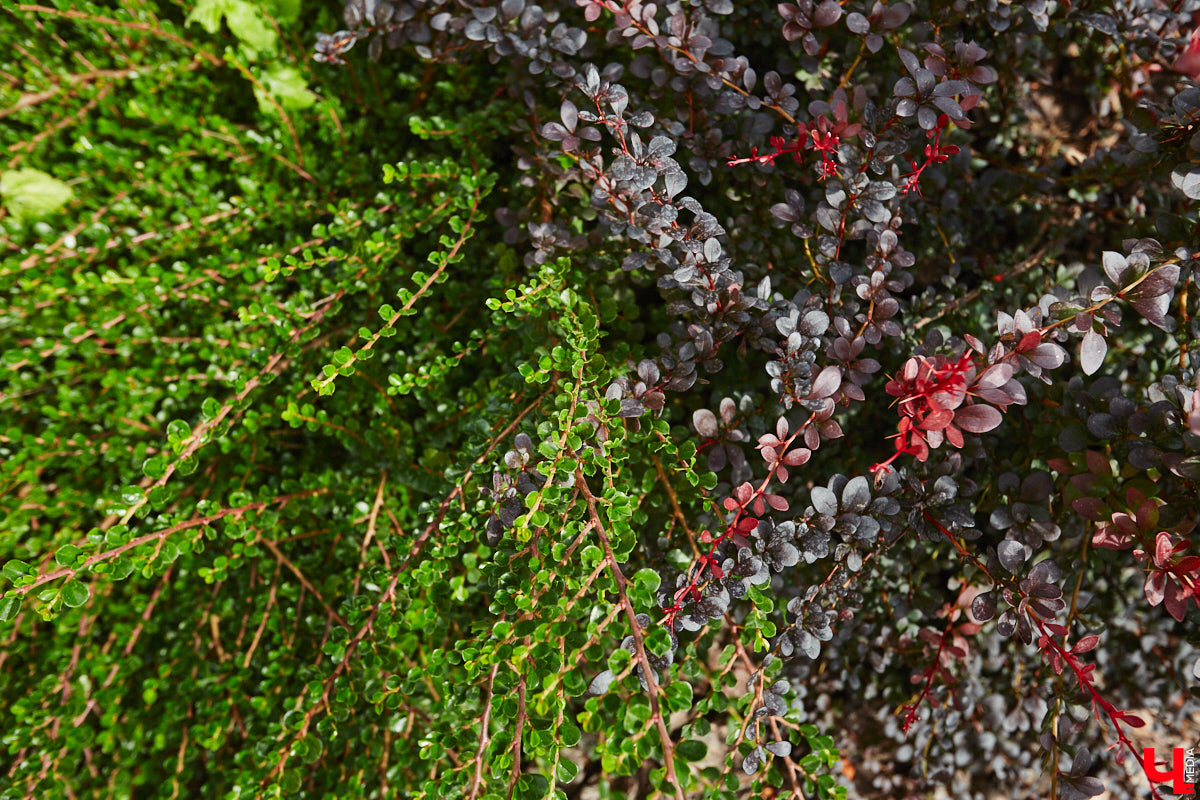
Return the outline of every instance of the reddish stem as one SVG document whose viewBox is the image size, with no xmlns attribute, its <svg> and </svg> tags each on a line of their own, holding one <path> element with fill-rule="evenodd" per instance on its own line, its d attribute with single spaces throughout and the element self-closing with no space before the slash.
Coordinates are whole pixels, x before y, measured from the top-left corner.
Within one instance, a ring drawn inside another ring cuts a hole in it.
<svg viewBox="0 0 1200 800">
<path fill-rule="evenodd" d="M 1102 709 L 1116 731 L 1119 745 L 1124 745 L 1141 764 L 1141 757 L 1119 724 L 1126 714 L 1100 695 L 1089 676 L 1095 665 L 1081 666 L 1076 654 L 1068 652 L 1054 639 L 1046 626 L 1046 622 L 1026 607 L 1026 612 L 1041 634 L 1038 644 L 1040 653 L 1048 653 L 1043 644 L 1049 644 L 1054 654 L 1070 667 L 1081 687 L 1090 696 L 1098 722 L 1100 713 L 1095 708 Z M 923 517 L 941 531 L 962 555 L 967 558 L 997 586 L 1002 585 L 990 573 L 982 562 L 972 554 L 935 518 L 927 512 L 923 512 Z M 1005 584 L 1013 593 L 1024 599 L 1029 596 L 1014 581 Z M 1147 775 L 1151 785 L 1151 792 L 1155 800 L 1163 800 L 1153 787 L 1153 780 Z"/>
<path fill-rule="evenodd" d="M 777 470 L 783 463 L 783 458 L 789 446 L 816 419 L 814 414 L 783 442 L 778 451 L 778 457 L 771 466 L 766 477 L 745 502 L 739 502 L 734 518 L 714 541 L 708 553 L 697 558 L 693 563 L 694 568 L 689 568 L 691 576 L 687 584 L 675 592 L 672 605 L 664 610 L 664 616 L 662 623 L 673 629 L 673 624 L 678 614 L 683 608 L 683 603 L 688 594 L 697 593 L 706 569 L 715 577 L 712 570 L 716 562 L 715 556 L 718 549 L 735 531 L 742 520 L 748 506 L 760 498 L 769 485 Z"/>
<path fill-rule="evenodd" d="M 902 727 L 903 732 L 907 733 L 918 718 L 918 714 L 921 706 L 931 692 L 934 680 L 940 668 L 942 654 L 954 626 L 953 619 L 946 626 L 939 640 L 937 652 L 932 664 L 926 667 L 924 671 L 925 683 L 920 695 L 910 705 L 905 707 L 907 710 Z"/>
<path fill-rule="evenodd" d="M 1118 745 L 1123 745 L 1133 756 L 1137 763 L 1141 763 L 1141 757 L 1130 740 L 1125 734 L 1120 724 L 1125 715 L 1110 702 L 1103 698 L 1096 689 L 1090 677 L 1091 669 L 1080 665 L 1077 655 L 1064 649 L 1053 637 L 1052 633 L 1046 629 L 1045 621 L 1029 610 L 1029 616 L 1037 626 L 1041 634 L 1038 644 L 1040 652 L 1046 652 L 1043 643 L 1049 644 L 1058 657 L 1070 667 L 1080 686 L 1089 696 L 1093 704 L 1093 710 L 1098 722 L 1100 720 L 1098 708 L 1103 710 L 1118 735 Z M 1154 782 L 1147 773 L 1152 797 L 1156 800 L 1163 800 L 1154 787 Z"/>
</svg>

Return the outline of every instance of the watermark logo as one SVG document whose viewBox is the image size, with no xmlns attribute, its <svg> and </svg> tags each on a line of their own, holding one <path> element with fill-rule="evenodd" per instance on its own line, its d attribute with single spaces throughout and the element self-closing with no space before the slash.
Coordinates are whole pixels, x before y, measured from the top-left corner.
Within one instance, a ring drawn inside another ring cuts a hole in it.
<svg viewBox="0 0 1200 800">
<path fill-rule="evenodd" d="M 1194 795 L 1195 791 L 1197 765 L 1195 748 L 1172 748 L 1172 761 L 1170 771 L 1163 772 L 1157 768 L 1154 755 L 1154 748 L 1145 748 L 1143 752 L 1142 765 L 1146 775 L 1154 783 L 1164 783 L 1171 780 L 1171 789 L 1173 793 L 1181 795 Z"/>
</svg>

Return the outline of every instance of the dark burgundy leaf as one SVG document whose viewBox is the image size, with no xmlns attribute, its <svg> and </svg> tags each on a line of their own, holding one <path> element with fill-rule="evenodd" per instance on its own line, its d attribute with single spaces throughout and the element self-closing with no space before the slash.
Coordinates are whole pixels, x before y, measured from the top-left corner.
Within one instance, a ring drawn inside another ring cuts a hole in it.
<svg viewBox="0 0 1200 800">
<path fill-rule="evenodd" d="M 1176 264 L 1165 264 L 1153 271 L 1132 291 L 1126 296 L 1131 300 L 1155 297 L 1173 292 L 1180 275 L 1180 266 Z"/>
<path fill-rule="evenodd" d="M 993 592 L 985 592 L 976 596 L 972 602 L 971 608 L 971 612 L 975 619 L 980 622 L 986 622 L 990 620 L 995 616 L 996 610 L 996 600 Z"/>
<path fill-rule="evenodd" d="M 1104 783 L 1097 778 L 1090 776 L 1082 776 L 1084 777 L 1072 778 L 1067 781 L 1072 787 L 1083 795 L 1089 797 L 1094 797 L 1103 794 L 1105 790 Z"/>
<path fill-rule="evenodd" d="M 842 15 L 842 11 L 841 7 L 836 0 L 824 0 L 815 10 L 812 16 L 812 20 L 815 27 L 827 27 L 836 23 Z"/>
<path fill-rule="evenodd" d="M 1147 321 L 1164 330 L 1170 330 L 1172 326 L 1166 315 L 1170 305 L 1171 295 L 1159 295 L 1155 297 L 1138 300 L 1131 303 L 1134 309 L 1138 311 Z"/>
<path fill-rule="evenodd" d="M 1124 277 L 1128 269 L 1128 265 L 1125 257 L 1120 253 L 1113 251 L 1104 251 L 1102 255 L 1102 265 L 1105 273 L 1111 282 L 1116 286 L 1120 288 Z"/>
<path fill-rule="evenodd" d="M 1085 24 L 1111 37 L 1118 37 L 1118 30 L 1117 23 L 1111 15 L 1103 13 L 1086 13 L 1080 15 L 1079 19 Z"/>
<path fill-rule="evenodd" d="M 1011 573 L 1015 573 L 1019 569 L 1026 559 L 1025 546 L 1015 540 L 1007 539 L 998 544 L 997 553 L 1002 566 Z"/>
<path fill-rule="evenodd" d="M 954 415 L 954 421 L 955 425 L 965 431 L 973 433 L 985 433 L 994 429 L 1000 425 L 1003 418 L 1001 412 L 991 406 L 977 403 L 972 405 L 959 408 Z"/>
<path fill-rule="evenodd" d="M 1080 345 L 1080 365 L 1085 374 L 1092 375 L 1099 369 L 1103 362 L 1107 348 L 1106 339 L 1094 330 L 1090 330 L 1084 335 Z"/>
<path fill-rule="evenodd" d="M 693 423 L 697 431 L 702 437 L 710 439 L 716 437 L 719 432 L 719 427 L 716 416 L 709 409 L 698 409 L 693 414 Z"/>
<path fill-rule="evenodd" d="M 785 757 L 789 756 L 792 750 L 792 745 L 786 741 L 777 741 L 765 745 L 765 749 L 775 755 L 781 757 Z"/>
<path fill-rule="evenodd" d="M 576 127 L 578 119 L 578 114 L 577 109 L 574 103 L 568 99 L 564 99 L 560 108 L 560 115 L 563 127 L 567 130 L 573 132 Z"/>
<path fill-rule="evenodd" d="M 835 365 L 831 365 L 824 368 L 813 382 L 810 394 L 812 397 L 821 398 L 833 395 L 840 388 L 842 377 L 841 368 Z"/>
<path fill-rule="evenodd" d="M 1164 606 L 1170 615 L 1178 621 L 1182 622 L 1186 614 L 1189 600 L 1192 595 L 1181 584 L 1172 580 L 1167 583 L 1165 591 Z"/>
<path fill-rule="evenodd" d="M 638 399 L 630 397 L 622 399 L 618 416 L 624 418 L 632 418 L 639 417 L 645 412 L 645 408 Z"/>
<path fill-rule="evenodd" d="M 1044 369 L 1055 369 L 1066 361 L 1066 351 L 1060 346 L 1051 342 L 1044 342 L 1025 352 L 1024 356 L 1038 366 Z"/>
<path fill-rule="evenodd" d="M 1044 560 L 1037 563 L 1029 572 L 1027 576 L 1028 580 L 1034 583 L 1044 583 L 1055 584 L 1059 582 L 1062 576 L 1061 570 L 1053 560 Z"/>
<path fill-rule="evenodd" d="M 906 70 L 910 73 L 915 74 L 920 67 L 920 63 L 916 56 L 911 52 L 901 48 L 896 51 Z"/>
</svg>

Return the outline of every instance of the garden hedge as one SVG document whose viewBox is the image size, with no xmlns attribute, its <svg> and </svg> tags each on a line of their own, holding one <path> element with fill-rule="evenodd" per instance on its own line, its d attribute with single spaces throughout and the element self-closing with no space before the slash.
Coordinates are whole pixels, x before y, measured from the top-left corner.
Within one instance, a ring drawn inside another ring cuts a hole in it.
<svg viewBox="0 0 1200 800">
<path fill-rule="evenodd" d="M 936 798 L 1164 796 L 1173 748 L 1194 746 L 1200 727 L 1200 553 L 1193 541 L 1200 502 L 1200 217 L 1200 2 L 1162 0 L 833 0 L 754 3 L 725 0 L 349 0 L 41 0 L 0 10 L 0 567 L 0 798 Z"/>
</svg>

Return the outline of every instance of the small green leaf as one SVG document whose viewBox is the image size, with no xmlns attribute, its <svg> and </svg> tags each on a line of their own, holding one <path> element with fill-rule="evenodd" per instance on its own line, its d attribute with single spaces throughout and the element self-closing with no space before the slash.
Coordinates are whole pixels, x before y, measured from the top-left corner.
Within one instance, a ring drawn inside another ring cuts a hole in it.
<svg viewBox="0 0 1200 800">
<path fill-rule="evenodd" d="M 202 418 L 206 421 L 214 419 L 220 411 L 221 407 L 220 401 L 212 397 L 207 397 L 202 404 Z"/>
<path fill-rule="evenodd" d="M 686 740 L 679 743 L 676 749 L 676 753 L 685 760 L 691 762 L 695 762 L 703 760 L 707 755 L 708 751 L 708 747 L 705 742 L 698 740 Z"/>
<path fill-rule="evenodd" d="M 667 703 L 668 707 L 672 712 L 677 711 L 689 710 L 693 704 L 693 690 L 691 685 L 685 681 L 674 681 L 666 686 Z"/>
<path fill-rule="evenodd" d="M 18 559 L 13 559 L 6 562 L 0 573 L 11 582 L 15 582 L 20 578 L 33 573 L 33 568 L 27 563 Z"/>
<path fill-rule="evenodd" d="M 90 592 L 87 586 L 79 580 L 69 580 L 62 588 L 61 594 L 64 604 L 71 608 L 76 608 L 81 606 L 87 602 L 90 596 Z"/>
<path fill-rule="evenodd" d="M 633 580 L 638 586 L 651 594 L 657 591 L 661 583 L 661 578 L 657 571 L 648 568 L 644 568 L 637 571 L 633 576 Z"/>
<path fill-rule="evenodd" d="M 74 545 L 68 544 L 59 548 L 55 557 L 58 564 L 65 566 L 72 566 L 82 552 L 80 548 Z"/>
<path fill-rule="evenodd" d="M 558 762 L 557 769 L 557 777 L 561 782 L 568 783 L 574 779 L 578 773 L 578 767 L 573 761 L 564 758 Z"/>
<path fill-rule="evenodd" d="M 566 672 L 563 676 L 563 684 L 569 695 L 574 696 L 582 695 L 586 689 L 586 683 L 582 674 L 577 670 L 573 670 Z"/>
<path fill-rule="evenodd" d="M 622 649 L 614 650 L 609 656 L 607 662 L 608 670 L 614 673 L 620 673 L 630 664 L 632 657 L 628 650 Z"/>
<path fill-rule="evenodd" d="M 146 460 L 143 465 L 143 474 L 148 477 L 154 480 L 160 479 L 166 473 L 166 461 L 160 456 L 155 456 Z"/>
<path fill-rule="evenodd" d="M 20 609 L 22 604 L 22 598 L 19 596 L 11 596 L 9 597 L 0 598 L 0 621 L 7 621 L 16 616 Z"/>
<path fill-rule="evenodd" d="M 651 711 L 648 702 L 643 701 L 639 702 L 640 698 L 635 697 L 626 708 L 625 715 L 623 723 L 626 730 L 631 732 L 639 729 L 645 726 L 651 715 Z"/>
</svg>

